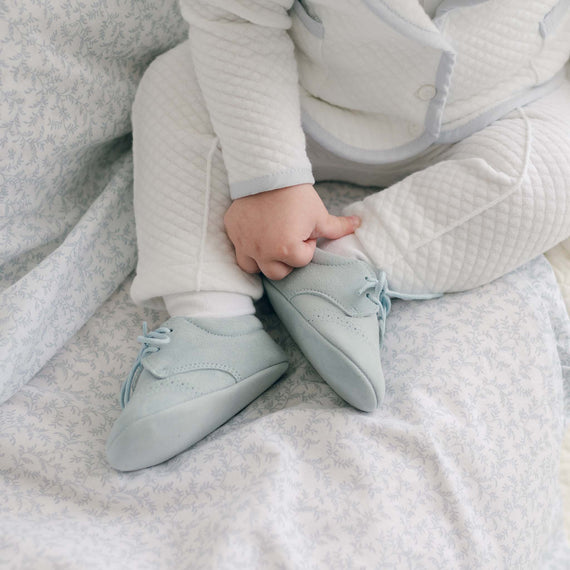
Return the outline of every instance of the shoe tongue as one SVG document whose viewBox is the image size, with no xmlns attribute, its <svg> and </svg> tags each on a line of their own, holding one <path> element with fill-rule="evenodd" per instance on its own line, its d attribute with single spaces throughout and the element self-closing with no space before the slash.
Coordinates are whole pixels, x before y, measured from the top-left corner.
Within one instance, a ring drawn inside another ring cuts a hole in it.
<svg viewBox="0 0 570 570">
<path fill-rule="evenodd" d="M 374 283 L 377 278 L 376 271 L 366 263 L 360 260 L 339 256 L 316 248 L 313 262 L 298 272 L 294 272 L 288 277 L 286 286 L 291 299 L 298 295 L 316 295 L 328 299 L 350 316 L 365 316 L 377 313 L 377 305 L 368 299 L 363 291 L 363 287 L 367 285 L 367 279 Z"/>
<path fill-rule="evenodd" d="M 242 338 L 262 329 L 260 322 L 253 314 L 237 317 L 231 317 L 223 319 L 207 318 L 193 318 L 175 317 L 168 320 L 163 326 L 171 329 L 170 342 L 162 347 L 158 351 L 147 354 L 142 360 L 143 367 L 158 378 L 164 378 L 174 374 L 178 374 L 194 370 L 218 368 L 226 370 L 230 374 L 234 375 L 238 374 L 231 366 L 231 354 L 221 351 L 221 345 L 227 349 L 228 340 Z"/>
<path fill-rule="evenodd" d="M 314 254 L 312 262 L 325 265 L 339 265 L 350 264 L 355 262 L 364 263 L 356 259 L 338 255 L 324 250 L 316 247 Z"/>
</svg>

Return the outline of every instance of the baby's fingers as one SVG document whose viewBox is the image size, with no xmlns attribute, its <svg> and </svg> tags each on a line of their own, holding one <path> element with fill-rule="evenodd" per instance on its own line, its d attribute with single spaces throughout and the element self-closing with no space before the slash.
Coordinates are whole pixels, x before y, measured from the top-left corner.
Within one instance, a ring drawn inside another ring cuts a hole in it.
<svg viewBox="0 0 570 570">
<path fill-rule="evenodd" d="M 278 280 L 282 279 L 291 273 L 293 268 L 285 263 L 278 261 L 273 260 L 268 262 L 260 264 L 260 269 L 263 274 L 269 279 L 274 280 Z"/>
<path fill-rule="evenodd" d="M 310 263 L 313 257 L 316 246 L 316 239 L 310 238 L 305 241 L 302 241 L 289 248 L 284 248 L 276 258 L 277 260 L 282 262 L 291 267 L 296 268 L 303 267 Z"/>
<path fill-rule="evenodd" d="M 254 259 L 246 255 L 241 254 L 236 251 L 236 258 L 238 266 L 244 271 L 248 273 L 260 273 L 260 268 L 257 263 Z"/>
<path fill-rule="evenodd" d="M 346 235 L 352 234 L 360 224 L 360 219 L 356 216 L 334 216 L 329 214 L 318 222 L 310 238 L 317 238 L 338 239 Z"/>
</svg>

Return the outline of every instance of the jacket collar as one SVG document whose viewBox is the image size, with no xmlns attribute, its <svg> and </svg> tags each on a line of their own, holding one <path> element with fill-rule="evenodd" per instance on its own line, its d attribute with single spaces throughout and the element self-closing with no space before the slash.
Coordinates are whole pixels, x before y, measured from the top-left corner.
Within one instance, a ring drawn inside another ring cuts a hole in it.
<svg viewBox="0 0 570 570">
<path fill-rule="evenodd" d="M 405 36 L 424 45 L 445 51 L 453 51 L 450 45 L 443 37 L 438 26 L 438 20 L 451 10 L 458 8 L 467 7 L 487 2 L 489 0 L 444 0 L 437 9 L 435 18 L 431 20 L 417 0 L 363 0 L 363 3 L 386 23 Z"/>
<path fill-rule="evenodd" d="M 487 2 L 489 0 L 443 0 L 438 7 L 436 13 L 435 19 L 439 18 L 448 12 L 457 8 L 468 7 Z"/>
<path fill-rule="evenodd" d="M 363 0 L 363 2 L 368 8 L 388 25 L 404 36 L 412 40 L 427 46 L 446 51 L 451 49 L 436 26 L 434 22 L 425 12 L 417 0 L 410 1 L 394 0 Z"/>
</svg>

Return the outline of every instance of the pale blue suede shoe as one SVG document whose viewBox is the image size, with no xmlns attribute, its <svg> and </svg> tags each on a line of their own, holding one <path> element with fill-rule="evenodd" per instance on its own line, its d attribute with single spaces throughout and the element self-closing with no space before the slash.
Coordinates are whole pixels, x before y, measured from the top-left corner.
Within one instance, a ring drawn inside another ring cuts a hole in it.
<svg viewBox="0 0 570 570">
<path fill-rule="evenodd" d="M 117 470 L 130 471 L 158 464 L 187 449 L 227 421 L 267 389 L 284 373 L 288 366 L 286 355 L 271 339 L 255 316 L 250 315 L 221 319 L 173 317 L 155 331 L 147 332 L 145 324 L 142 336 L 137 339 L 144 345 L 128 378 L 122 386 L 121 404 L 124 409 L 112 428 L 106 450 L 109 463 Z"/>
<path fill-rule="evenodd" d="M 311 263 L 304 267 L 296 269 L 285 278 L 278 281 L 264 279 L 265 290 L 275 311 L 295 341 L 316 370 L 338 395 L 355 408 L 369 412 L 375 410 L 383 400 L 385 393 L 385 384 L 380 357 L 380 349 L 385 329 L 385 322 L 391 306 L 390 296 L 404 298 L 433 298 L 431 295 L 410 296 L 394 293 L 388 290 L 385 274 L 362 261 L 339 256 L 317 249 Z"/>
</svg>

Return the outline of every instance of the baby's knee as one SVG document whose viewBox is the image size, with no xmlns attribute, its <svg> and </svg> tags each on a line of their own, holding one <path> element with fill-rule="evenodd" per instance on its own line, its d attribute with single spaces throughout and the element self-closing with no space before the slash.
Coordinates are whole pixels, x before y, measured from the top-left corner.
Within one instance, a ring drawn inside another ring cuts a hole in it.
<svg viewBox="0 0 570 570">
<path fill-rule="evenodd" d="M 158 122 L 156 128 L 169 131 L 189 133 L 194 133 L 198 135 L 212 135 L 213 131 L 206 105 L 193 68 L 189 42 L 187 41 L 160 55 L 150 64 L 139 83 L 132 110 L 132 116 L 134 128 L 139 124 L 144 123 L 150 128 L 155 128 L 149 122 L 153 116 Z"/>
<path fill-rule="evenodd" d="M 161 54 L 152 61 L 145 71 L 138 85 L 133 107 L 135 112 L 138 107 L 146 108 L 149 104 L 175 110 L 184 107 L 187 101 L 192 100 L 194 94 L 199 93 L 199 87 L 194 73 L 188 40 Z"/>
</svg>

